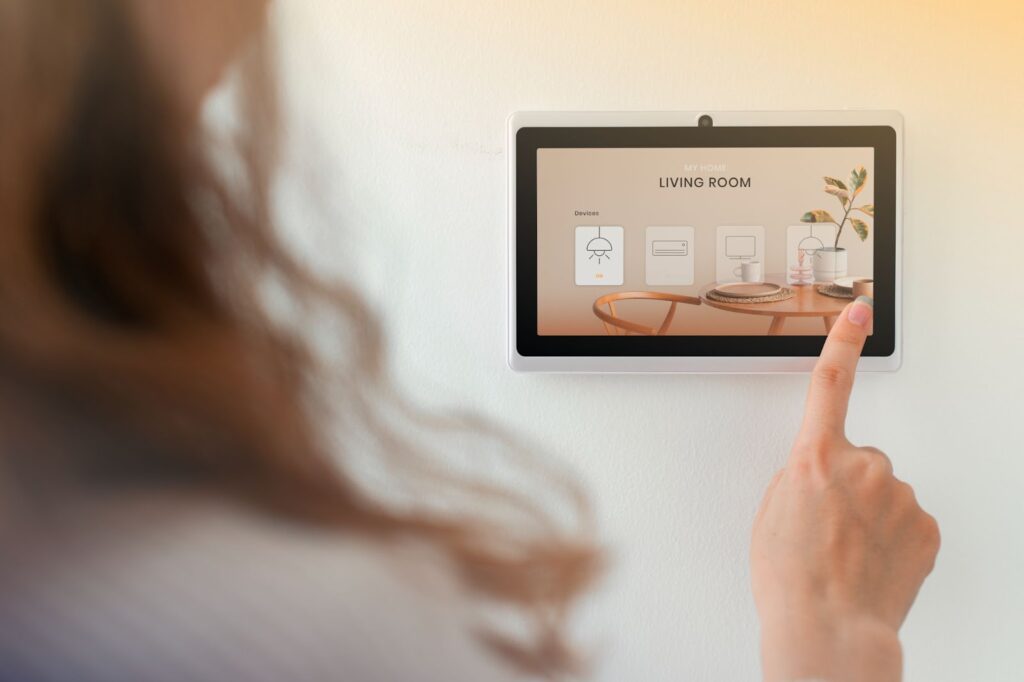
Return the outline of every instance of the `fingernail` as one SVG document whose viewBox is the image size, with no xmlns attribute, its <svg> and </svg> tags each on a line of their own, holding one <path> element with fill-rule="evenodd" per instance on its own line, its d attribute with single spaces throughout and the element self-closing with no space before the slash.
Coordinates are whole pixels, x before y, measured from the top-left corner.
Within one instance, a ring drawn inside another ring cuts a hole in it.
<svg viewBox="0 0 1024 682">
<path fill-rule="evenodd" d="M 848 314 L 849 321 L 856 325 L 863 327 L 867 327 L 873 316 L 873 307 L 874 303 L 872 298 L 868 296 L 859 296 L 855 301 Z"/>
</svg>

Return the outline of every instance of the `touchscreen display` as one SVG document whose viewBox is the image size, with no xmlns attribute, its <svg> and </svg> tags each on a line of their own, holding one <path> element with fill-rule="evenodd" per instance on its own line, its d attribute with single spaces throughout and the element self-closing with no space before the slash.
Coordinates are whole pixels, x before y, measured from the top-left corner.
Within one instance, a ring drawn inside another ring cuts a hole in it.
<svg viewBox="0 0 1024 682">
<path fill-rule="evenodd" d="M 536 158 L 537 336 L 611 336 L 634 335 L 699 336 L 823 336 L 857 289 L 873 286 L 875 150 L 871 147 L 540 148 Z"/>
</svg>

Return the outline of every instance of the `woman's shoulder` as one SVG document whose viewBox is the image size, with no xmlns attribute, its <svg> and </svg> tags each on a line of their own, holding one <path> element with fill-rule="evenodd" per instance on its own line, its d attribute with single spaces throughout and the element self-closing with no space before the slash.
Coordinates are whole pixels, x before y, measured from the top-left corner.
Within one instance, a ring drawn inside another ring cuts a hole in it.
<svg viewBox="0 0 1024 682">
<path fill-rule="evenodd" d="M 474 608 L 439 555 L 422 544 L 385 542 L 263 518 L 215 503 L 151 501 L 90 506 L 55 524 L 43 524 L 6 535 L 6 560 L 0 574 L 0 678 L 25 680 L 227 680 L 398 680 L 502 679 L 502 667 L 478 645 L 473 635 Z"/>
</svg>

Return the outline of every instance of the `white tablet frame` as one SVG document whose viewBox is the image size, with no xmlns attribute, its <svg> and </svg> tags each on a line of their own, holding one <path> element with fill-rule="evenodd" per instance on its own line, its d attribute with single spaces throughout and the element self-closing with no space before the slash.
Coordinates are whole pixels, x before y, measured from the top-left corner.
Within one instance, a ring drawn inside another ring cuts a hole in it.
<svg viewBox="0 0 1024 682">
<path fill-rule="evenodd" d="M 902 229 L 903 116 L 897 111 L 758 111 L 620 112 L 514 112 L 507 121 L 508 189 L 508 327 L 507 342 L 508 364 L 513 370 L 522 372 L 643 373 L 797 373 L 811 371 L 817 358 L 765 356 L 760 357 L 598 356 L 521 356 L 516 349 L 517 324 L 516 241 L 516 134 L 521 128 L 538 127 L 664 127 L 697 126 L 700 116 L 711 115 L 715 126 L 890 126 L 896 133 L 895 291 L 894 352 L 886 357 L 862 357 L 857 371 L 881 372 L 898 370 L 902 363 Z"/>
</svg>

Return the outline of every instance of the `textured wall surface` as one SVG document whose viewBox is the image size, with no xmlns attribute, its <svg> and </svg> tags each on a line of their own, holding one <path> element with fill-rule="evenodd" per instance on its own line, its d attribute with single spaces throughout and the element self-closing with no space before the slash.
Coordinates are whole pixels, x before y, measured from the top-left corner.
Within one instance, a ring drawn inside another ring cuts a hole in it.
<svg viewBox="0 0 1024 682">
<path fill-rule="evenodd" d="M 860 378 L 848 423 L 851 440 L 884 448 L 942 526 L 944 549 L 903 632 L 909 681 L 1019 680 L 1024 673 L 1024 453 L 1020 426 L 1024 416 L 1024 192 L 1024 11 L 1019 3 L 749 1 L 463 0 L 287 0 L 275 17 L 286 44 L 285 74 L 297 181 L 318 199 L 284 207 L 296 241 L 327 268 L 362 281 L 387 318 L 394 369 L 412 395 L 431 405 L 472 405 L 548 448 L 573 466 L 592 492 L 616 565 L 580 615 L 580 632 L 600 649 L 596 680 L 750 680 L 758 676 L 757 628 L 748 586 L 747 549 L 751 519 L 767 479 L 783 461 L 799 420 L 806 379 L 798 376 L 518 376 L 505 365 L 505 117 L 516 109 L 771 109 L 892 108 L 906 116 L 905 215 L 905 365 L 898 374 Z"/>
</svg>

